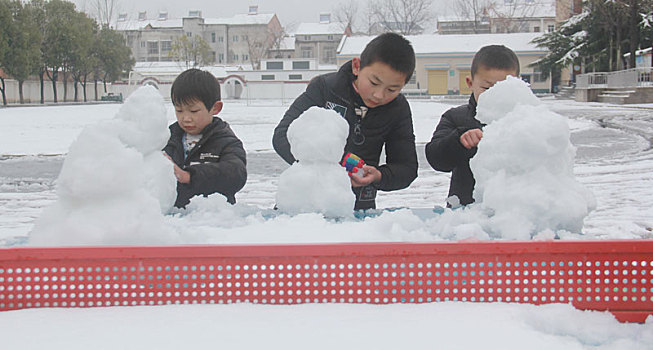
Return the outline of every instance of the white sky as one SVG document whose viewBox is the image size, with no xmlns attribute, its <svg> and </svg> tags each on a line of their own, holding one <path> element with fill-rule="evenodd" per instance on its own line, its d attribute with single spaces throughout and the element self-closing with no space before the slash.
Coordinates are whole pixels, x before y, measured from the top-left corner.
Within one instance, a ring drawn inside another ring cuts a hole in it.
<svg viewBox="0 0 653 350">
<path fill-rule="evenodd" d="M 215 1 L 207 0 L 187 0 L 183 1 L 173 0 L 115 0 L 118 4 L 119 12 L 126 12 L 133 16 L 137 16 L 138 12 L 144 10 L 148 12 L 148 17 L 155 18 L 160 11 L 168 11 L 169 18 L 180 18 L 188 13 L 192 9 L 201 10 L 204 18 L 212 18 L 229 17 L 239 13 L 247 13 L 249 5 L 259 5 L 259 13 L 276 13 L 283 27 L 295 25 L 302 22 L 318 22 L 320 13 L 331 13 L 337 5 L 346 1 L 302 0 L 251 0 L 247 2 L 219 0 Z M 433 12 L 439 15 L 445 15 L 447 11 L 452 11 L 445 5 L 450 4 L 452 0 L 433 0 Z M 98 0 L 69 0 L 77 5 L 77 9 L 93 13 L 93 4 Z M 365 8 L 366 1 L 359 0 L 361 11 Z"/>
</svg>

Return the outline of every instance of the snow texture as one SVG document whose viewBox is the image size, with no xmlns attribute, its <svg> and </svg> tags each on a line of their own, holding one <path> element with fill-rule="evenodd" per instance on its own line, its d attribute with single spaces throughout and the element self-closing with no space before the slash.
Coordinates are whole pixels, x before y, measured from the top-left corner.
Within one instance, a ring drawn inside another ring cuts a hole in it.
<svg viewBox="0 0 653 350">
<path fill-rule="evenodd" d="M 291 124 L 287 134 L 293 155 L 298 161 L 281 174 L 276 199 L 277 208 L 285 213 L 291 214 L 306 213 L 321 213 L 328 217 L 346 217 L 352 215 L 355 198 L 352 192 L 349 178 L 345 170 L 338 163 L 342 156 L 349 130 L 348 123 L 335 111 L 312 106 Z"/>
<path fill-rule="evenodd" d="M 163 214 L 171 208 L 176 196 L 176 181 L 174 177 L 172 163 L 160 152 L 169 137 L 165 107 L 161 95 L 152 87 L 141 87 L 129 97 L 114 118 L 86 127 L 71 145 L 57 181 L 58 201 L 43 213 L 30 236 L 30 242 L 35 245 L 122 244 L 131 243 L 175 242 L 174 233 L 163 225 Z"/>
<path fill-rule="evenodd" d="M 526 240 L 541 233 L 550 237 L 550 233 L 562 230 L 576 233 L 581 231 L 584 218 L 597 206 L 592 193 L 576 181 L 573 172 L 575 150 L 570 141 L 570 133 L 566 118 L 550 111 L 535 97 L 527 84 L 518 78 L 510 77 L 480 95 L 478 106 L 478 119 L 486 125 L 476 156 L 469 162 L 476 179 L 474 197 L 484 213 L 490 213 L 489 222 L 493 232 L 504 238 Z"/>
</svg>

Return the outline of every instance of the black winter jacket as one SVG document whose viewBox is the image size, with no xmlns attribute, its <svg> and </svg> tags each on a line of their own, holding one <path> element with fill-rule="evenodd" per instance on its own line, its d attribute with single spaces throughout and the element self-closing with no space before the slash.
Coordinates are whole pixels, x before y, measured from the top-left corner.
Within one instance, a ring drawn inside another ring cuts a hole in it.
<svg viewBox="0 0 653 350">
<path fill-rule="evenodd" d="M 298 97 L 289 108 L 274 131 L 273 144 L 275 150 L 289 165 L 296 161 L 291 152 L 287 136 L 288 126 L 306 110 L 313 106 L 336 110 L 349 123 L 349 134 L 343 155 L 348 152 L 352 152 L 364 160 L 366 164 L 377 167 L 383 176 L 380 183 L 353 189 L 357 199 L 355 209 L 364 209 L 375 208 L 376 190 L 391 191 L 408 187 L 417 176 L 418 167 L 410 106 L 404 96 L 401 94 L 388 104 L 369 109 L 363 118 L 357 114 L 356 110 L 361 111 L 361 106 L 365 107 L 360 97 L 355 91 L 352 84 L 357 77 L 352 72 L 352 65 L 351 61 L 342 66 L 338 72 L 330 73 L 315 77 L 309 84 L 305 92 Z M 386 164 L 379 165 L 381 152 L 385 145 Z M 365 138 L 361 143 L 360 132 Z"/>
<path fill-rule="evenodd" d="M 184 150 L 182 139 L 184 133 L 177 121 L 169 127 L 171 136 L 164 150 L 180 168 L 190 172 L 191 180 L 189 184 L 177 183 L 177 198 L 174 206 L 181 208 L 185 207 L 193 196 L 200 195 L 206 196 L 218 192 L 225 196 L 229 203 L 235 204 L 235 193 L 244 186 L 247 178 L 246 165 L 246 154 L 241 141 L 236 136 L 227 123 L 217 117 L 213 117 L 213 121 L 201 131 L 202 137 L 197 144 L 190 152 L 188 156 L 184 161 Z"/>
<path fill-rule="evenodd" d="M 430 165 L 436 170 L 446 172 L 452 172 L 448 196 L 456 195 L 459 199 L 462 206 L 474 202 L 473 193 L 475 182 L 469 163 L 470 159 L 477 153 L 477 146 L 467 150 L 460 142 L 460 136 L 466 131 L 477 128 L 481 129 L 484 125 L 475 118 L 476 112 L 476 102 L 473 95 L 469 99 L 468 104 L 450 109 L 443 114 L 430 142 L 426 146 L 426 157 Z"/>
</svg>

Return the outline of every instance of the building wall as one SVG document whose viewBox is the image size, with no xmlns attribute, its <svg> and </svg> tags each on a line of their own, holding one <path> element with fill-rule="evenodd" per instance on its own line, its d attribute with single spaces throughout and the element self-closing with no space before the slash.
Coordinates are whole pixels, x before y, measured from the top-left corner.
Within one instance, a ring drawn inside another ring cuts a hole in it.
<svg viewBox="0 0 653 350">
<path fill-rule="evenodd" d="M 295 58 L 316 58 L 320 64 L 337 64 L 336 53 L 338 45 L 344 34 L 332 34 L 312 35 L 304 34 L 295 36 Z"/>
<path fill-rule="evenodd" d="M 405 89 L 419 89 L 421 92 L 433 95 L 450 95 L 469 94 L 468 89 L 465 84 L 465 77 L 470 74 L 472 60 L 475 53 L 464 53 L 460 54 L 416 54 L 416 80 L 414 84 L 407 84 Z M 530 83 L 533 91 L 539 93 L 550 92 L 550 77 L 544 81 L 540 81 L 539 75 L 529 65 L 541 57 L 543 53 L 531 52 L 516 52 L 520 63 L 520 69 L 522 78 Z M 350 59 L 348 58 L 338 57 L 338 65 L 342 65 Z"/>
<path fill-rule="evenodd" d="M 147 27 L 137 30 L 118 30 L 125 38 L 128 45 L 132 51 L 132 55 L 137 62 L 170 61 L 169 50 L 166 50 L 178 36 L 185 35 L 189 37 L 200 36 L 208 43 L 217 64 L 250 64 L 250 55 L 247 37 L 262 37 L 269 47 L 271 43 L 270 32 L 281 32 L 281 25 L 275 15 L 269 23 L 261 24 L 238 24 L 232 25 L 212 23 L 206 23 L 205 19 L 200 17 L 191 17 L 183 18 L 181 27 L 164 28 L 160 27 Z"/>
</svg>

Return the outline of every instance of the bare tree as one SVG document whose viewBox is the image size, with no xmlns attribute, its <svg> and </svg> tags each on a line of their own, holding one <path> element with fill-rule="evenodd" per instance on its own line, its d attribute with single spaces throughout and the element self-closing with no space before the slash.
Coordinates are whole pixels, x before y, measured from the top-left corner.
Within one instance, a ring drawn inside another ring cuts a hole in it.
<svg viewBox="0 0 653 350">
<path fill-rule="evenodd" d="M 272 31 L 268 30 L 264 32 L 254 30 L 250 30 L 244 36 L 247 46 L 248 50 L 248 54 L 249 60 L 251 65 L 254 70 L 260 70 L 261 59 L 265 57 L 272 43 Z"/>
<path fill-rule="evenodd" d="M 369 5 L 372 9 L 375 20 L 387 31 L 397 32 L 404 35 L 418 34 L 423 27 L 429 22 L 435 19 L 431 10 L 432 0 L 383 0 Z"/>
<path fill-rule="evenodd" d="M 286 28 L 282 27 L 281 29 L 276 31 L 270 30 L 270 46 L 268 50 L 268 57 L 272 58 L 270 51 L 274 51 L 278 54 L 281 50 L 284 39 L 288 36 Z M 273 58 L 282 58 L 276 56 Z"/>
<path fill-rule="evenodd" d="M 343 24 L 342 28 L 343 32 L 349 27 L 351 31 L 354 31 L 355 23 L 356 19 L 359 14 L 359 3 L 354 0 L 348 0 L 348 1 L 340 3 L 334 7 L 332 11 L 334 16 L 335 21 Z"/>
<path fill-rule="evenodd" d="M 92 6 L 95 12 L 96 19 L 100 27 L 109 27 L 113 19 L 115 14 L 119 11 L 119 0 L 93 0 Z"/>
<path fill-rule="evenodd" d="M 458 15 L 461 19 L 471 21 L 473 22 L 473 33 L 480 33 L 480 26 L 484 19 L 488 17 L 488 9 L 491 4 L 490 0 L 457 0 L 453 3 L 453 7 L 456 15 Z"/>
<path fill-rule="evenodd" d="M 214 59 L 211 54 L 210 47 L 209 45 L 201 36 L 197 35 L 191 39 L 185 35 L 178 36 L 173 42 L 169 54 L 173 61 L 185 63 L 186 69 L 193 68 L 202 67 L 213 63 Z"/>
<path fill-rule="evenodd" d="M 498 3 L 493 3 L 489 8 L 489 12 L 495 24 L 496 31 L 501 33 L 528 32 L 527 23 L 533 16 L 540 6 L 550 6 L 546 3 L 537 3 L 536 1 L 528 2 L 519 2 L 514 0 L 510 2 Z"/>
</svg>

